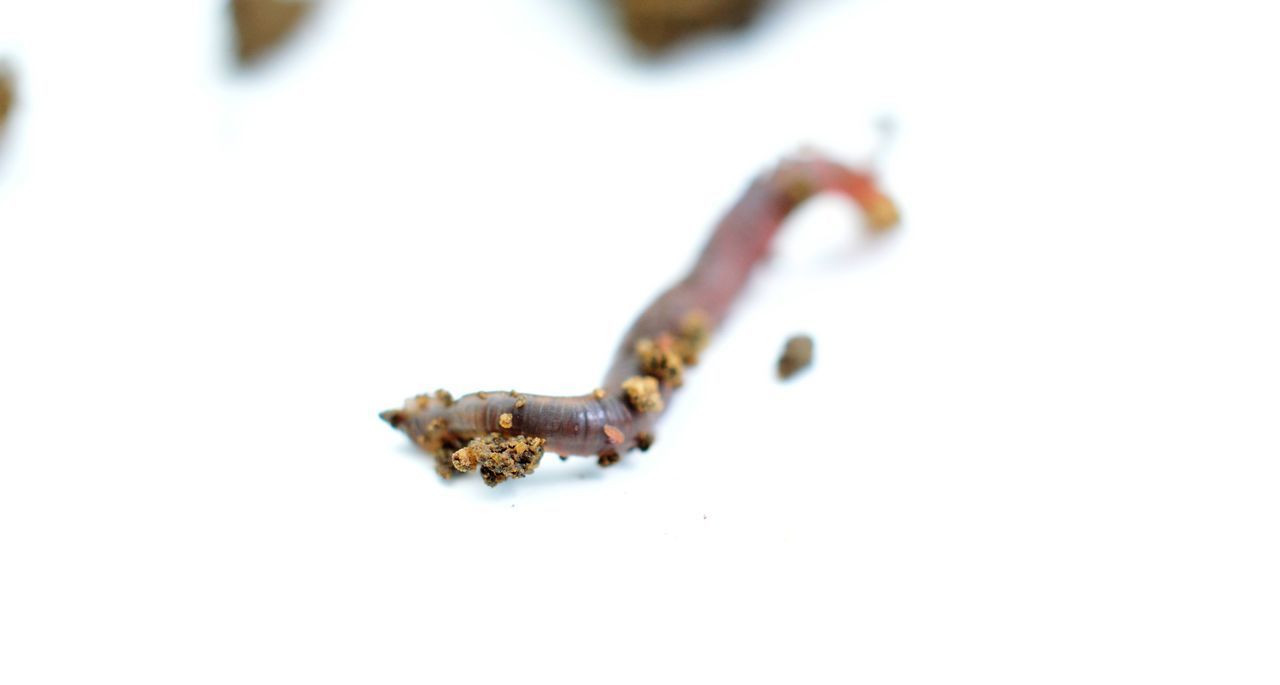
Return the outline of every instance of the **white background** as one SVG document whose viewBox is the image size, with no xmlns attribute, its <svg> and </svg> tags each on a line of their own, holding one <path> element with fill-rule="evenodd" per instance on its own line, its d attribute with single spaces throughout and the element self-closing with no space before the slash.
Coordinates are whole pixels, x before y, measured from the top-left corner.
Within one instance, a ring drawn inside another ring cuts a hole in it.
<svg viewBox="0 0 1280 685">
<path fill-rule="evenodd" d="M 247 79 L 231 72 L 221 2 L 0 2 L 0 50 L 20 69 L 21 99 L 0 154 L 0 682 L 690 682 L 1273 683 L 1280 679 L 1280 394 L 1277 19 L 1274 2 L 1003 2 L 996 0 L 797 0 L 781 3 L 744 37 L 700 41 L 653 65 L 633 59 L 602 2 L 538 0 L 432 3 L 332 2 L 280 58 Z M 651 297 L 683 271 L 716 219 L 756 172 L 805 143 L 858 163 L 872 157 L 907 218 L 897 235 L 869 242 L 847 203 L 826 198 L 801 211 L 664 421 L 654 449 L 610 469 L 549 458 L 533 477 L 490 490 L 473 478 L 446 483 L 376 412 L 434 387 L 578 394 L 598 383 L 620 333 Z M 771 376 L 784 337 L 798 330 L 817 338 L 817 366 L 786 386 Z"/>
</svg>

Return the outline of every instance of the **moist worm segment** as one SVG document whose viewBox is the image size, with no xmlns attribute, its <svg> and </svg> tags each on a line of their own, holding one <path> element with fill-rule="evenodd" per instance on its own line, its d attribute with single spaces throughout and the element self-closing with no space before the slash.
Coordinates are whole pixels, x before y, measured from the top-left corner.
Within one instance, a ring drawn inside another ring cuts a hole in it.
<svg viewBox="0 0 1280 685">
<path fill-rule="evenodd" d="M 408 399 L 402 408 L 382 412 L 380 416 L 436 458 L 438 472 L 447 479 L 456 471 L 479 470 L 488 485 L 528 475 L 538 465 L 544 450 L 566 457 L 572 455 L 595 456 L 603 467 L 615 463 L 632 448 L 647 450 L 654 440 L 654 426 L 684 378 L 686 367 L 693 366 L 761 258 L 786 217 L 809 198 L 828 191 L 849 197 L 861 208 L 871 229 L 883 232 L 898 223 L 898 212 L 892 201 L 878 189 L 872 176 L 811 152 L 786 159 L 754 181 L 720 222 L 689 274 L 659 296 L 638 318 L 624 336 L 601 388 L 580 396 L 558 397 L 504 391 L 473 393 L 456 398 L 442 390 Z"/>
</svg>

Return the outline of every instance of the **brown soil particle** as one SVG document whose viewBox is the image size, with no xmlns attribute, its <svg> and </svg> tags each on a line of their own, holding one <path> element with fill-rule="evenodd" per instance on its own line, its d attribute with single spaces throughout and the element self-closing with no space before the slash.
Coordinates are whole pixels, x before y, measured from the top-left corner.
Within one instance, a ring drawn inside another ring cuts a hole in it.
<svg viewBox="0 0 1280 685">
<path fill-rule="evenodd" d="M 616 449 L 608 448 L 598 454 L 598 466 L 605 467 L 611 466 L 617 463 L 621 460 L 621 456 Z"/>
<path fill-rule="evenodd" d="M 654 437 L 652 434 L 643 432 L 636 435 L 636 446 L 643 452 L 648 450 L 652 445 L 654 441 Z"/>
<path fill-rule="evenodd" d="M 11 71 L 4 63 L 0 62 L 0 130 L 3 129 L 5 122 L 14 102 L 14 79 Z"/>
<path fill-rule="evenodd" d="M 606 424 L 603 429 L 609 443 L 613 445 L 619 445 L 623 443 L 625 439 L 625 437 L 622 431 L 613 425 Z"/>
<path fill-rule="evenodd" d="M 426 394 L 417 395 L 405 401 L 404 410 L 409 411 L 422 411 L 430 407 L 433 402 L 445 407 L 452 406 L 454 400 L 450 393 L 440 388 L 430 395 Z"/>
<path fill-rule="evenodd" d="M 231 0 L 231 9 L 236 32 L 237 57 L 242 67 L 252 65 L 282 44 L 287 37 L 291 35 L 313 7 L 313 2 L 301 0 Z"/>
<path fill-rule="evenodd" d="M 812 363 L 814 345 L 812 337 L 806 335 L 794 335 L 787 340 L 782 354 L 777 363 L 777 372 L 780 379 L 787 380 L 802 370 L 806 368 Z"/>
<path fill-rule="evenodd" d="M 649 376 L 633 376 L 624 381 L 622 386 L 632 407 L 641 412 L 662 412 L 664 405 L 657 379 Z"/>
<path fill-rule="evenodd" d="M 681 356 L 684 363 L 690 366 L 697 365 L 700 353 L 709 345 L 711 330 L 711 323 L 706 313 L 699 309 L 695 309 L 688 312 L 681 320 L 680 327 L 675 340 L 675 349 Z"/>
<path fill-rule="evenodd" d="M 876 231 L 885 231 L 894 227 L 900 222 L 901 216 L 896 204 L 886 196 L 879 196 L 872 201 L 867 211 L 867 220 L 869 227 Z"/>
<path fill-rule="evenodd" d="M 711 30 L 740 28 L 752 21 L 763 0 L 619 0 L 628 32 L 639 45 L 651 51 L 659 51 L 690 35 Z"/>
<path fill-rule="evenodd" d="M 645 338 L 636 342 L 635 351 L 638 360 L 641 373 L 657 378 L 659 381 L 672 387 L 680 387 L 683 382 L 683 371 L 684 367 L 681 355 L 676 352 L 673 338 L 666 335 L 658 342 Z"/>
<path fill-rule="evenodd" d="M 454 452 L 451 457 L 451 463 L 456 470 L 463 472 L 468 472 L 474 470 L 479 464 L 480 450 L 473 449 L 470 445 Z M 477 437 L 476 441 L 481 440 Z"/>
<path fill-rule="evenodd" d="M 499 426 L 504 429 L 510 429 L 513 424 L 513 415 L 509 413 L 502 413 L 499 418 Z"/>
<path fill-rule="evenodd" d="M 473 439 L 467 446 L 454 452 L 451 459 L 452 467 L 464 472 L 478 468 L 485 483 L 491 487 L 512 478 L 522 478 L 532 473 L 538 466 L 542 457 L 545 440 L 523 436 L 503 437 L 495 432 L 487 436 Z"/>
</svg>

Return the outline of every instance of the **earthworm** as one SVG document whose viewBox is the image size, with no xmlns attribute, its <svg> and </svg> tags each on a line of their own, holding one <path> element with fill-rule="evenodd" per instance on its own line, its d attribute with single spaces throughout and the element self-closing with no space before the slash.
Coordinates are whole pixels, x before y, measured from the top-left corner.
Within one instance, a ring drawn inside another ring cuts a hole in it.
<svg viewBox="0 0 1280 685">
<path fill-rule="evenodd" d="M 809 198 L 828 191 L 849 197 L 861 208 L 871 229 L 881 231 L 896 225 L 899 215 L 893 202 L 879 190 L 871 174 L 842 165 L 814 152 L 787 158 L 755 180 L 720 222 L 689 273 L 655 299 L 626 332 L 600 388 L 580 396 L 558 397 L 502 391 L 472 393 L 455 399 L 445 391 L 408 398 L 402 408 L 382 412 L 380 416 L 432 455 L 442 476 L 479 468 L 486 483 L 494 485 L 506 479 L 528 475 L 537 466 L 544 450 L 567 455 L 596 456 L 602 466 L 612 464 L 631 449 L 646 450 L 652 444 L 655 424 L 683 380 L 685 368 L 695 365 L 711 334 L 720 324 L 787 216 Z"/>
</svg>

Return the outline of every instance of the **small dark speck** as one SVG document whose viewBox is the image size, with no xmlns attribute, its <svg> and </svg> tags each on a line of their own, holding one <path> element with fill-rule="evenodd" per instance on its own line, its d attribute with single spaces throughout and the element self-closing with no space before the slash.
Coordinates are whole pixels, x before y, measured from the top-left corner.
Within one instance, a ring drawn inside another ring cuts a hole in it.
<svg viewBox="0 0 1280 685">
<path fill-rule="evenodd" d="M 703 516 L 704 521 L 705 519 L 706 521 L 708 517 L 705 513 Z"/>
</svg>

